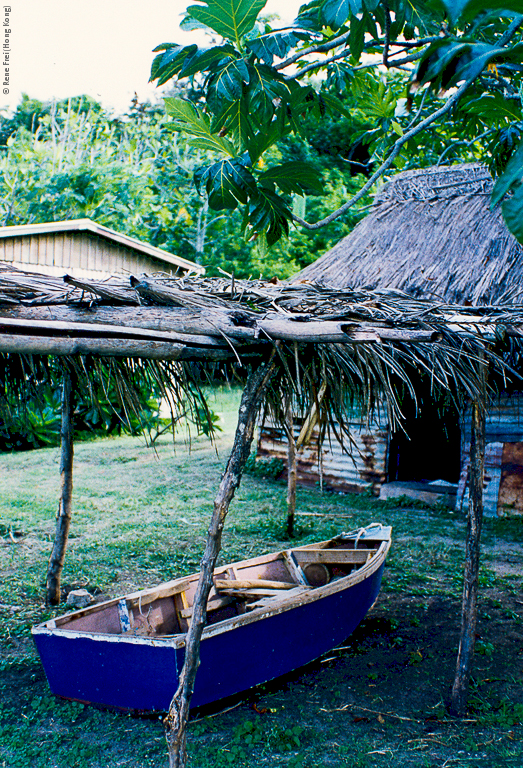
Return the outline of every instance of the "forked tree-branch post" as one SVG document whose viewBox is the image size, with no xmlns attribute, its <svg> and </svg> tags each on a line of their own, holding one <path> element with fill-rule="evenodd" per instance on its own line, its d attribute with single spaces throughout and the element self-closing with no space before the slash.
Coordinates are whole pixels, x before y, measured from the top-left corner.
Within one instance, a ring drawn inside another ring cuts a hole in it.
<svg viewBox="0 0 523 768">
<path fill-rule="evenodd" d="M 60 583 L 65 557 L 72 512 L 74 437 L 74 386 L 73 375 L 68 368 L 64 366 L 62 384 L 61 413 L 61 451 L 60 466 L 61 488 L 57 517 L 55 537 L 48 567 L 46 585 L 46 602 L 51 605 L 58 605 L 60 601 Z"/>
<path fill-rule="evenodd" d="M 297 464 L 296 446 L 296 442 L 294 438 L 294 421 L 292 409 L 292 398 L 289 396 L 287 400 L 285 417 L 287 436 L 287 533 L 290 537 L 294 537 L 294 530 L 296 507 Z"/>
<path fill-rule="evenodd" d="M 250 375 L 242 397 L 233 447 L 214 502 L 214 507 L 201 566 L 200 576 L 194 601 L 192 617 L 187 635 L 185 659 L 178 688 L 172 700 L 164 723 L 169 754 L 169 768 L 183 768 L 187 765 L 186 732 L 190 704 L 199 662 L 200 641 L 206 622 L 206 609 L 208 597 L 213 584 L 213 574 L 217 558 L 221 548 L 221 536 L 231 500 L 240 483 L 245 463 L 249 455 L 257 417 L 265 390 L 275 370 L 275 364 L 272 359 L 268 363 L 262 365 Z"/>
<path fill-rule="evenodd" d="M 462 606 L 461 630 L 455 676 L 451 693 L 450 712 L 459 718 L 465 714 L 474 649 L 477 620 L 477 608 L 480 554 L 480 542 L 483 514 L 483 498 L 485 443 L 486 374 L 484 369 L 481 374 L 482 378 L 482 396 L 473 403 L 472 412 L 470 456 L 470 490 L 467 523 L 466 550 Z"/>
</svg>

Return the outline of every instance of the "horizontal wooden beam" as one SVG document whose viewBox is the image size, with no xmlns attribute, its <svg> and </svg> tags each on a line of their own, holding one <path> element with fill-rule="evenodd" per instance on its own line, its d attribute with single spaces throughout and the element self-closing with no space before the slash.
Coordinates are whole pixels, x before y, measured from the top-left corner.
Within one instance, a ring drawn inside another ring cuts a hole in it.
<svg viewBox="0 0 523 768">
<path fill-rule="evenodd" d="M 93 355 L 105 357 L 132 357 L 161 360 L 226 360 L 235 358 L 232 350 L 203 347 L 188 347 L 181 344 L 167 342 L 139 340 L 94 338 L 75 338 L 52 336 L 48 337 L 40 335 L 36 336 L 0 333 L 0 353 L 56 355 L 60 356 Z"/>
<path fill-rule="evenodd" d="M 385 341 L 434 343 L 441 339 L 439 332 L 429 329 L 392 328 L 378 323 L 374 324 L 323 320 L 310 320 L 301 316 L 294 317 L 274 312 L 263 315 L 244 310 L 239 306 L 237 311 L 215 306 L 204 308 L 192 307 L 154 306 L 96 307 L 87 305 L 83 307 L 62 305 L 52 307 L 32 306 L 0 307 L 0 323 L 7 325 L 19 320 L 21 326 L 54 329 L 57 333 L 98 327 L 100 333 L 125 335 L 123 329 L 131 329 L 134 335 L 139 336 L 175 339 L 173 333 L 181 342 L 212 346 L 224 346 L 225 342 L 277 340 L 313 343 L 380 343 Z"/>
<path fill-rule="evenodd" d="M 75 335 L 103 337 L 109 339 L 133 339 L 155 341 L 167 341 L 171 343 L 196 344 L 200 346 L 223 347 L 228 346 L 225 341 L 212 336 L 190 334 L 131 326 L 123 326 L 119 324 L 114 324 L 42 319 L 6 318 L 0 315 L 0 333 L 5 332 L 9 333 L 44 332 L 58 336 L 69 335 Z"/>
</svg>

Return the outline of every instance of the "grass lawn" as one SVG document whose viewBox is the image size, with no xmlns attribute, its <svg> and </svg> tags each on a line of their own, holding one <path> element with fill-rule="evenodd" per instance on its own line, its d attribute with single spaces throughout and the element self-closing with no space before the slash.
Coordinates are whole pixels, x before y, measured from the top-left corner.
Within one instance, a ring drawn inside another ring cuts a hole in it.
<svg viewBox="0 0 523 768">
<path fill-rule="evenodd" d="M 380 502 L 372 498 L 298 489 L 297 543 L 317 540 L 376 521 L 394 525 L 394 538 L 379 601 L 358 630 L 341 647 L 305 668 L 228 703 L 228 710 L 199 712 L 190 727 L 189 749 L 193 768 L 275 766 L 318 768 L 322 766 L 437 766 L 441 768 L 523 766 L 523 594 L 523 523 L 519 518 L 485 520 L 477 652 L 467 718 L 462 723 L 449 717 L 444 706 L 454 669 L 459 620 L 465 520 L 447 510 Z M 51 548 L 59 489 L 59 450 L 46 449 L 0 456 L 0 768 L 87 768 L 168 766 L 162 728 L 159 718 L 137 718 L 55 699 L 50 694 L 30 637 L 30 626 L 65 609 L 48 610 L 43 603 L 46 566 Z M 221 431 L 214 448 L 204 436 L 174 442 L 166 435 L 151 449 L 141 439 L 126 437 L 79 443 L 75 449 L 74 506 L 72 527 L 62 583 L 64 590 L 84 586 L 100 600 L 198 570 L 215 492 L 231 445 L 239 392 L 221 389 L 211 407 L 222 414 Z M 285 486 L 280 482 L 246 474 L 231 510 L 223 541 L 222 561 L 231 561 L 289 546 L 285 538 Z"/>
</svg>

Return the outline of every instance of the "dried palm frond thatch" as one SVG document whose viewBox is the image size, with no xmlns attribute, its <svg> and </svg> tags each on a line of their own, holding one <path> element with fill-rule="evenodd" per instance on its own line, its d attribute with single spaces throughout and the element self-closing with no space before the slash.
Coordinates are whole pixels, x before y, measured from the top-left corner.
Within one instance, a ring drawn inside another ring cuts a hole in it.
<svg viewBox="0 0 523 768">
<path fill-rule="evenodd" d="M 492 349 L 504 337 L 518 340 L 523 322 L 523 306 L 460 307 L 426 299 L 416 299 L 398 291 L 338 290 L 308 283 L 280 284 L 219 278 L 176 278 L 165 275 L 87 283 L 28 274 L 0 268 L 0 352 L 4 352 L 3 378 L 15 380 L 21 363 L 14 363 L 13 354 L 31 355 L 29 365 L 49 365 L 41 355 L 66 360 L 88 387 L 99 386 L 108 370 L 121 377 L 123 398 L 133 403 L 132 384 L 142 376 L 153 376 L 176 401 L 187 391 L 201 400 L 197 384 L 205 367 L 235 364 L 240 372 L 264 362 L 276 350 L 277 371 L 272 379 L 268 402 L 277 421 L 284 422 L 284 394 L 292 394 L 304 413 L 318 405 L 318 391 L 324 386 L 321 405 L 326 420 L 340 425 L 353 405 L 363 406 L 368 413 L 378 400 L 386 401 L 392 426 L 402 421 L 401 404 L 405 397 L 416 399 L 416 383 L 420 375 L 430 380 L 428 391 L 449 393 L 457 399 L 464 395 L 475 399 L 481 389 L 479 372 L 486 358 L 502 371 L 503 365 Z"/>
<path fill-rule="evenodd" d="M 353 231 L 319 259 L 304 269 L 293 281 L 308 280 L 321 282 L 340 289 L 364 286 L 380 290 L 399 289 L 414 297 L 432 297 L 449 303 L 491 304 L 523 301 L 523 249 L 506 227 L 499 206 L 490 211 L 490 198 L 493 182 L 487 169 L 477 163 L 409 171 L 398 174 L 378 191 L 372 211 L 357 225 Z"/>
</svg>

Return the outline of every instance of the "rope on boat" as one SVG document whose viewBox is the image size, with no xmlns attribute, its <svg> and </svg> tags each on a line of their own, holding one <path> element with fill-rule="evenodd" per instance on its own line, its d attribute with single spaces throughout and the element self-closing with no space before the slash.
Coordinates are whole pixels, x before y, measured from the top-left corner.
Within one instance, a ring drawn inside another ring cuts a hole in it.
<svg viewBox="0 0 523 768">
<path fill-rule="evenodd" d="M 383 523 L 373 522 L 367 526 L 359 528 L 349 532 L 344 532 L 336 536 L 334 540 L 355 539 L 355 548 L 357 548 L 359 541 L 362 537 L 366 538 L 381 532 L 384 528 L 389 527 L 382 524 Z"/>
</svg>

